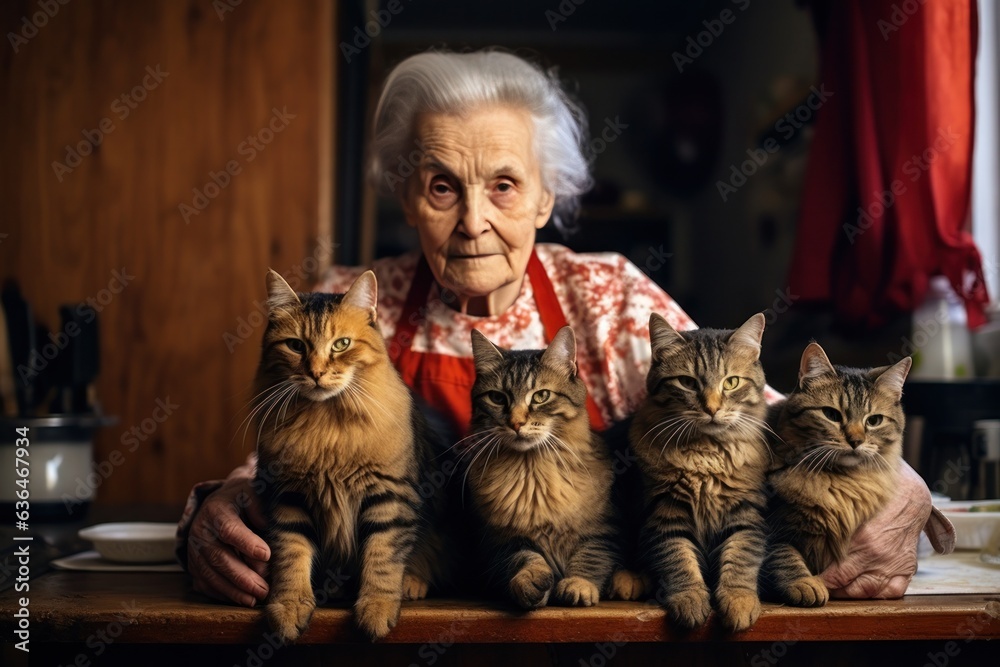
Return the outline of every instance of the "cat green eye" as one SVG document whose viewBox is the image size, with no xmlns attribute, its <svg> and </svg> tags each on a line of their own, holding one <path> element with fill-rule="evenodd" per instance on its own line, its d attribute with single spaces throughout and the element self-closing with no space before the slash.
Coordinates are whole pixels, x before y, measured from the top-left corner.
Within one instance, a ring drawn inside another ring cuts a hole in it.
<svg viewBox="0 0 1000 667">
<path fill-rule="evenodd" d="M 299 354 L 303 354 L 306 350 L 306 346 L 303 341 L 298 339 L 291 338 L 285 340 L 284 343 L 292 352 Z"/>
<path fill-rule="evenodd" d="M 834 422 L 839 423 L 843 420 L 840 411 L 830 407 L 825 407 L 821 409 L 823 413 L 826 418 Z"/>
<path fill-rule="evenodd" d="M 868 426 L 872 427 L 876 427 L 880 425 L 883 421 L 883 416 L 878 414 L 874 415 L 870 415 L 866 421 Z"/>
<path fill-rule="evenodd" d="M 507 401 L 507 397 L 504 393 L 497 391 L 489 391 L 484 394 L 486 401 L 498 407 L 504 407 Z"/>
<path fill-rule="evenodd" d="M 739 386 L 741 382 L 741 378 L 737 376 L 730 376 L 725 379 L 723 384 L 724 390 L 734 390 Z"/>
<path fill-rule="evenodd" d="M 548 390 L 543 389 L 535 392 L 531 398 L 531 404 L 540 404 L 544 403 L 549 400 L 552 393 Z"/>
<path fill-rule="evenodd" d="M 345 337 L 335 340 L 332 347 L 335 352 L 341 352 L 345 350 L 350 346 L 351 340 L 350 338 Z"/>
<path fill-rule="evenodd" d="M 679 376 L 675 378 L 678 383 L 683 387 L 690 390 L 695 391 L 699 390 L 700 386 L 698 382 L 694 377 L 688 376 Z"/>
</svg>

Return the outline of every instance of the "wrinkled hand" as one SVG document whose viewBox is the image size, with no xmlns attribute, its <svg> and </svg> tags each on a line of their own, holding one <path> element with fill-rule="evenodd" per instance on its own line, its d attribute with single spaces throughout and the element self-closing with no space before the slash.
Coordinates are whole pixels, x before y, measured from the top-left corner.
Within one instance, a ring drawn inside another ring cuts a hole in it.
<svg viewBox="0 0 1000 667">
<path fill-rule="evenodd" d="M 897 492 L 882 511 L 861 527 L 854 536 L 847 557 L 841 562 L 833 565 L 823 572 L 822 576 L 833 597 L 850 598 L 898 598 L 903 596 L 917 568 L 917 544 L 919 536 L 930 516 L 932 507 L 930 493 L 925 483 L 914 470 L 904 463 L 901 466 Z"/>
<path fill-rule="evenodd" d="M 220 488 L 206 498 L 193 520 L 189 535 L 188 558 L 188 570 L 192 574 L 194 590 L 214 598 L 252 607 L 267 596 L 269 588 L 265 580 L 270 550 L 266 542 L 247 525 L 246 520 L 260 531 L 265 525 L 259 501 L 251 485 L 253 475 L 246 466 L 233 472 Z"/>
</svg>

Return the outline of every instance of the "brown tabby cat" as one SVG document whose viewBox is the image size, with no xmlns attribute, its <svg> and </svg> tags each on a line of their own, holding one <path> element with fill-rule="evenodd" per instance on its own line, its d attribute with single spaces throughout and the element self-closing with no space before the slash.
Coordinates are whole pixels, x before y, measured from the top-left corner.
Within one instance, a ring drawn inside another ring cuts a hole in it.
<svg viewBox="0 0 1000 667">
<path fill-rule="evenodd" d="M 484 335 L 473 329 L 472 340 L 477 376 L 472 392 L 473 408 L 470 442 L 464 474 L 474 510 L 484 532 L 483 547 L 493 583 L 521 607 L 531 609 L 546 605 L 551 595 L 560 604 L 582 606 L 598 604 L 618 559 L 610 496 L 613 469 L 602 439 L 591 430 L 586 405 L 586 388 L 577 374 L 575 336 L 568 325 L 559 331 L 546 350 L 505 351 L 493 345 Z"/>
<path fill-rule="evenodd" d="M 763 570 L 764 587 L 787 603 L 802 606 L 820 606 L 826 603 L 829 593 L 819 574 L 829 566 L 845 557 L 854 532 L 883 507 L 893 493 L 901 459 L 904 413 L 900 403 L 903 384 L 912 362 L 908 357 L 891 366 L 863 370 L 832 365 L 820 345 L 811 342 L 801 357 L 798 386 L 783 403 L 771 407 L 771 422 L 779 439 L 774 444 L 781 466 L 767 477 L 774 494 L 768 519 L 771 530 L 768 553 Z"/>
<path fill-rule="evenodd" d="M 702 625 L 710 615 L 712 595 L 724 626 L 733 631 L 747 629 L 761 613 L 757 585 L 765 538 L 764 509 L 767 501 L 763 489 L 770 457 L 763 434 L 765 376 L 759 360 L 765 317 L 758 313 L 736 330 L 703 329 L 678 333 L 658 313 L 650 316 L 652 363 L 647 378 L 648 397 L 636 413 L 629 436 L 643 476 L 646 517 L 639 543 L 649 569 L 663 585 L 662 600 L 671 618 L 686 629 Z"/>
<path fill-rule="evenodd" d="M 267 276 L 269 318 L 255 384 L 259 398 L 255 412 L 258 425 L 258 482 L 263 482 L 262 498 L 269 526 L 266 538 L 272 550 L 271 589 L 265 614 L 282 641 L 293 641 L 305 630 L 316 605 L 313 577 L 315 572 L 339 570 L 357 593 L 355 613 L 358 626 L 372 639 L 384 637 L 397 622 L 401 599 L 422 598 L 440 573 L 435 570 L 440 561 L 432 552 L 441 545 L 429 529 L 434 498 L 421 497 L 420 480 L 431 454 L 430 433 L 407 388 L 389 360 L 376 320 L 377 285 L 372 271 L 360 276 L 345 295 L 296 292 L 273 270 Z"/>
</svg>

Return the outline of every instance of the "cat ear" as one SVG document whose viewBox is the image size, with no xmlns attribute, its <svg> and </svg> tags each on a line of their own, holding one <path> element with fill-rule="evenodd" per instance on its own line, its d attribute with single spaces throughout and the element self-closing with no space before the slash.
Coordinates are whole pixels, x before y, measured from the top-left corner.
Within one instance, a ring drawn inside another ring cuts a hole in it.
<svg viewBox="0 0 1000 667">
<path fill-rule="evenodd" d="M 268 295 L 267 305 L 270 312 L 280 309 L 300 305 L 301 302 L 297 294 L 288 284 L 281 275 L 272 269 L 269 269 L 266 279 L 266 284 Z"/>
<path fill-rule="evenodd" d="M 874 369 L 873 374 L 877 374 L 876 387 L 883 388 L 891 392 L 899 398 L 902 395 L 903 385 L 912 364 L 912 359 L 905 356 L 902 360 L 891 366 Z"/>
<path fill-rule="evenodd" d="M 342 299 L 341 303 L 359 308 L 363 310 L 369 311 L 372 323 L 376 320 L 377 304 L 377 281 L 374 273 L 370 269 L 356 279 Z"/>
<path fill-rule="evenodd" d="M 766 320 L 762 313 L 758 313 L 750 318 L 729 336 L 728 343 L 734 345 L 738 345 L 748 347 L 754 350 L 758 359 L 761 351 L 761 342 Z"/>
<path fill-rule="evenodd" d="M 652 354 L 654 357 L 662 353 L 666 353 L 675 346 L 684 343 L 684 338 L 660 315 L 656 313 L 651 313 L 649 321 L 649 327 L 651 347 Z"/>
<path fill-rule="evenodd" d="M 569 326 L 563 326 L 557 333 L 542 355 L 541 360 L 543 364 L 557 368 L 566 368 L 572 377 L 577 374 L 576 351 L 576 344 L 574 330 Z"/>
<path fill-rule="evenodd" d="M 471 337 L 474 361 L 477 371 L 484 370 L 503 360 L 503 355 L 500 349 L 491 342 L 486 336 L 474 328 L 471 333 Z"/>
<path fill-rule="evenodd" d="M 836 371 L 821 346 L 815 342 L 811 342 L 805 349 L 801 357 L 799 373 L 799 385 L 801 386 L 810 381 L 829 374 L 836 375 Z"/>
</svg>

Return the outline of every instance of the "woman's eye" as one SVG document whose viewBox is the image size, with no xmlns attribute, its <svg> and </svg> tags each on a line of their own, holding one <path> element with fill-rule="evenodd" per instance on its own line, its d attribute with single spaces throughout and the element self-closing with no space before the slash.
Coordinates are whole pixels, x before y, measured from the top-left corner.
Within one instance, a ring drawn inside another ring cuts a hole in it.
<svg viewBox="0 0 1000 667">
<path fill-rule="evenodd" d="M 883 421 L 883 416 L 878 414 L 874 415 L 870 415 L 867 419 L 867 425 L 871 427 L 876 427 L 880 425 Z"/>
<path fill-rule="evenodd" d="M 544 403 L 549 400 L 551 394 L 549 390 L 544 390 L 544 389 L 535 392 L 532 396 L 531 401 L 534 404 L 540 404 Z"/>
<path fill-rule="evenodd" d="M 700 387 L 698 381 L 694 377 L 688 376 L 680 376 L 675 379 L 681 386 L 685 388 L 693 391 L 697 391 Z"/>
<path fill-rule="evenodd" d="M 823 407 L 822 411 L 825 417 L 831 421 L 838 423 L 842 422 L 842 416 L 840 412 L 836 409 L 829 407 Z"/>
<path fill-rule="evenodd" d="M 737 376 L 730 376 L 725 379 L 723 385 L 725 390 L 734 390 L 739 386 L 741 382 L 741 378 Z"/>
<path fill-rule="evenodd" d="M 499 192 L 503 193 L 507 193 L 513 191 L 514 187 L 512 183 L 504 181 L 497 184 L 496 188 Z"/>
<path fill-rule="evenodd" d="M 302 354 L 306 352 L 306 347 L 305 343 L 301 340 L 297 339 L 286 339 L 284 342 L 286 346 L 293 352 L 298 354 Z"/>
<path fill-rule="evenodd" d="M 506 406 L 506 396 L 504 393 L 497 391 L 490 391 L 485 394 L 487 401 L 494 405 L 501 407 Z"/>
<path fill-rule="evenodd" d="M 430 192 L 437 197 L 446 197 L 454 194 L 454 190 L 451 184 L 441 176 L 431 181 L 430 188 Z"/>
<path fill-rule="evenodd" d="M 345 337 L 335 340 L 332 346 L 334 351 L 341 352 L 345 350 L 350 346 L 351 340 L 350 338 Z"/>
</svg>

